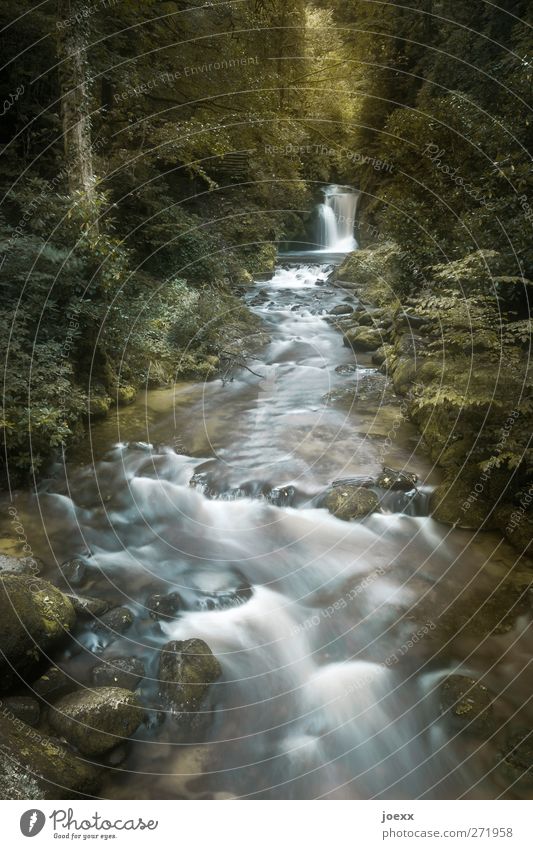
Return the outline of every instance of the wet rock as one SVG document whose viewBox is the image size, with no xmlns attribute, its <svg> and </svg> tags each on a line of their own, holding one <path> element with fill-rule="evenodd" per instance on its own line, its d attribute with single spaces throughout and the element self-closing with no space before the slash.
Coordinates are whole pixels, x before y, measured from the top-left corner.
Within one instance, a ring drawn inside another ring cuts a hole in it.
<svg viewBox="0 0 533 849">
<path fill-rule="evenodd" d="M 335 368 L 335 372 L 342 375 L 346 375 L 353 374 L 358 368 L 357 364 L 341 364 Z"/>
<path fill-rule="evenodd" d="M 272 488 L 268 496 L 268 500 L 276 506 L 290 506 L 293 502 L 296 491 L 294 486 L 288 485 L 290 486 Z"/>
<path fill-rule="evenodd" d="M 344 342 L 345 346 L 350 347 L 357 352 L 362 352 L 373 351 L 382 346 L 385 339 L 382 331 L 368 327 L 359 327 L 352 330 L 348 330 L 344 336 Z"/>
<path fill-rule="evenodd" d="M 4 698 L 1 703 L 3 715 L 10 719 L 16 718 L 32 726 L 38 725 L 40 717 L 40 707 L 37 700 L 27 696 L 12 696 L 14 697 Z"/>
<path fill-rule="evenodd" d="M 55 587 L 42 579 L 29 576 L 4 573 L 0 578 L 0 683 L 0 688 L 7 689 L 13 681 L 15 672 L 26 674 L 38 663 L 42 652 L 47 653 L 64 639 L 73 626 L 76 618 L 74 609 L 68 598 Z"/>
<path fill-rule="evenodd" d="M 347 478 L 334 480 L 332 484 L 333 487 L 346 487 L 350 486 L 357 487 L 372 487 L 376 486 L 376 479 L 370 476 L 362 475 Z"/>
<path fill-rule="evenodd" d="M 178 592 L 173 592 L 165 595 L 158 593 L 153 594 L 147 599 L 146 606 L 151 618 L 157 620 L 164 619 L 169 620 L 177 618 L 180 612 L 184 607 L 184 603 L 182 598 Z"/>
<path fill-rule="evenodd" d="M 67 584 L 76 586 L 82 584 L 85 579 L 87 570 L 87 565 L 82 559 L 75 558 L 62 564 L 59 568 Z"/>
<path fill-rule="evenodd" d="M 76 798 L 85 794 L 92 795 L 97 792 L 101 779 L 101 771 L 86 762 L 51 738 L 41 734 L 31 727 L 20 721 L 14 722 L 0 715 L 0 798 L 13 800 L 62 799 Z"/>
<path fill-rule="evenodd" d="M 220 610 L 238 606 L 246 602 L 252 597 L 253 591 L 249 583 L 238 569 L 212 570 L 213 569 L 198 569 L 183 578 L 184 585 L 181 594 L 187 609 L 196 610 Z"/>
<path fill-rule="evenodd" d="M 43 570 L 44 566 L 43 562 L 39 558 L 31 557 L 17 557 L 0 553 L 0 574 L 5 572 L 17 574 L 30 575 L 37 575 Z"/>
<path fill-rule="evenodd" d="M 509 735 L 506 741 L 502 754 L 505 765 L 512 768 L 517 777 L 524 777 L 533 778 L 533 730 L 524 728 Z"/>
<path fill-rule="evenodd" d="M 108 611 L 110 607 L 110 603 L 104 600 L 94 598 L 77 596 L 70 594 L 66 594 L 66 596 L 71 602 L 78 616 L 87 619 L 101 616 Z"/>
<path fill-rule="evenodd" d="M 410 491 L 415 487 L 419 477 L 416 474 L 392 469 L 388 467 L 384 467 L 376 481 L 377 485 L 381 488 L 392 490 Z"/>
<path fill-rule="evenodd" d="M 475 483 L 469 484 L 466 480 L 457 477 L 438 486 L 430 495 L 430 511 L 432 516 L 436 521 L 468 529 L 475 529 L 485 525 L 490 526 L 492 507 L 483 498 L 472 498 Z"/>
<path fill-rule="evenodd" d="M 376 494 L 364 487 L 349 485 L 333 486 L 323 499 L 322 506 L 326 507 L 330 512 L 338 518 L 347 521 L 361 518 L 375 511 L 379 506 L 379 500 Z"/>
<path fill-rule="evenodd" d="M 442 712 L 451 715 L 455 722 L 468 727 L 470 731 L 483 732 L 489 730 L 493 714 L 492 699 L 491 694 L 485 686 L 474 679 L 467 676 L 457 675 L 451 675 L 442 683 L 440 690 L 440 703 Z"/>
<path fill-rule="evenodd" d="M 330 310 L 329 315 L 334 316 L 338 316 L 349 315 L 353 313 L 354 311 L 353 307 L 348 304 L 344 303 L 338 305 Z"/>
<path fill-rule="evenodd" d="M 143 662 L 137 658 L 133 657 L 118 657 L 116 658 L 109 658 L 106 663 L 95 665 L 92 670 L 92 679 L 95 686 L 100 687 L 117 687 L 130 690 L 134 690 L 145 676 L 145 667 Z"/>
<path fill-rule="evenodd" d="M 144 719 L 144 713 L 135 695 L 127 689 L 116 687 L 103 687 L 95 690 L 78 690 L 62 698 L 50 709 L 48 717 L 49 723 L 54 731 L 85 755 L 101 755 L 132 735 Z"/>
<path fill-rule="evenodd" d="M 392 346 L 385 344 L 378 348 L 372 355 L 371 359 L 373 364 L 380 366 L 386 362 L 388 357 L 392 351 Z"/>
<path fill-rule="evenodd" d="M 75 689 L 79 686 L 78 682 L 57 666 L 51 666 L 48 670 L 39 677 L 32 685 L 33 694 L 47 703 L 54 699 Z"/>
<path fill-rule="evenodd" d="M 211 683 L 217 680 L 222 673 L 221 666 L 209 647 L 202 639 L 190 639 L 183 641 L 170 641 L 161 651 L 159 668 L 160 694 L 164 706 L 174 713 L 185 714 L 198 711 Z"/>
<path fill-rule="evenodd" d="M 101 616 L 99 620 L 95 623 L 94 628 L 97 632 L 112 635 L 119 635 L 124 633 L 130 628 L 134 621 L 133 613 L 126 606 L 121 606 L 113 609 Z"/>
</svg>

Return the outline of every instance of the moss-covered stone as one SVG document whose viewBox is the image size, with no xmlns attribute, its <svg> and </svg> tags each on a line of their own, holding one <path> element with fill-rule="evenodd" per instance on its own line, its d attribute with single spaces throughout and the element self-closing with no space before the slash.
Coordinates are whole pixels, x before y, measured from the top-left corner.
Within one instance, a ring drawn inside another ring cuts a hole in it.
<svg viewBox="0 0 533 849">
<path fill-rule="evenodd" d="M 48 716 L 49 724 L 58 735 L 64 738 L 81 752 L 87 755 L 100 755 L 132 735 L 143 720 L 144 713 L 135 695 L 129 690 L 117 687 L 102 687 L 94 690 L 78 690 L 58 700 L 50 710 Z"/>
<path fill-rule="evenodd" d="M 104 663 L 99 664 L 93 667 L 91 675 L 95 686 L 100 687 L 117 687 L 130 690 L 134 690 L 143 678 L 145 674 L 145 668 L 144 664 L 140 659 L 133 657 L 114 657 L 109 659 Z"/>
<path fill-rule="evenodd" d="M 117 388 L 117 401 L 119 405 L 124 406 L 131 404 L 137 396 L 137 390 L 134 386 L 130 385 L 124 385 Z"/>
<path fill-rule="evenodd" d="M 19 720 L 13 722 L 0 714 L 0 798 L 13 800 L 66 799 L 95 794 L 98 790 L 101 779 L 101 771 L 88 763 L 50 737 L 43 735 Z"/>
<path fill-rule="evenodd" d="M 219 662 L 205 642 L 199 639 L 190 639 L 183 641 L 170 641 L 161 651 L 159 668 L 160 694 L 163 704 L 175 714 L 185 714 L 198 711 L 211 683 L 217 680 L 223 672 Z"/>
<path fill-rule="evenodd" d="M 369 327 L 359 327 L 346 331 L 344 337 L 344 343 L 347 347 L 351 347 L 355 352 L 362 352 L 373 351 L 382 346 L 387 339 L 383 332 L 378 329 Z"/>
<path fill-rule="evenodd" d="M 68 598 L 55 587 L 42 579 L 24 575 L 2 574 L 0 578 L 0 648 L 3 654 L 0 658 L 1 686 L 5 689 L 10 686 L 16 672 L 26 674 L 38 663 L 42 652 L 48 653 L 51 649 L 65 638 L 73 626 L 76 618 L 74 609 Z"/>
<path fill-rule="evenodd" d="M 490 693 L 486 687 L 476 680 L 466 676 L 452 675 L 445 680 L 441 686 L 440 693 L 441 710 L 453 718 L 454 722 L 462 726 L 468 726 L 469 730 L 477 732 L 486 732 L 491 728 L 493 715 L 492 698 Z"/>
<path fill-rule="evenodd" d="M 88 403 L 88 414 L 91 419 L 97 419 L 104 418 L 108 415 L 112 402 L 110 397 L 106 395 L 107 396 L 91 396 Z"/>
<path fill-rule="evenodd" d="M 379 505 L 379 498 L 375 493 L 368 489 L 361 486 L 356 486 L 347 484 L 332 487 L 322 500 L 321 505 L 338 518 L 347 521 L 362 518 L 378 509 Z"/>
</svg>

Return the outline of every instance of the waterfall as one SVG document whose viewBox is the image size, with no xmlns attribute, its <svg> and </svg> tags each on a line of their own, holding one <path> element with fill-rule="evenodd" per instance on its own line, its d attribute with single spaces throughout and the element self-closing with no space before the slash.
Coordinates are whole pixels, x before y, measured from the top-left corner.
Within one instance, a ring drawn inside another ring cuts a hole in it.
<svg viewBox="0 0 533 849">
<path fill-rule="evenodd" d="M 318 233 L 317 241 L 323 250 L 335 253 L 345 253 L 355 250 L 358 246 L 353 234 L 355 222 L 355 215 L 359 193 L 335 185 L 331 185 L 324 189 L 324 202 L 318 205 Z"/>
</svg>

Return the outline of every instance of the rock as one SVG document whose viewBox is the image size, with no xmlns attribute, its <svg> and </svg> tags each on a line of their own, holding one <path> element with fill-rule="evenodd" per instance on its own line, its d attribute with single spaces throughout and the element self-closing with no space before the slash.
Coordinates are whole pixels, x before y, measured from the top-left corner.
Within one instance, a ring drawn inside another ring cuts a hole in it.
<svg viewBox="0 0 533 849">
<path fill-rule="evenodd" d="M 338 316 L 349 315 L 353 313 L 354 311 L 353 307 L 348 304 L 344 303 L 338 305 L 329 311 L 329 315 L 334 316 Z"/>
<path fill-rule="evenodd" d="M 468 726 L 469 730 L 483 732 L 488 730 L 491 724 L 493 711 L 491 694 L 486 687 L 474 679 L 467 676 L 457 675 L 451 675 L 442 683 L 440 690 L 440 702 L 442 711 L 451 715 L 455 721 L 463 725 Z"/>
<path fill-rule="evenodd" d="M 124 406 L 131 404 L 135 399 L 137 395 L 137 391 L 136 388 L 130 385 L 126 385 L 117 387 L 117 401 L 119 405 Z"/>
<path fill-rule="evenodd" d="M 502 754 L 505 764 L 509 766 L 521 777 L 526 777 L 533 778 L 533 732 L 529 729 L 524 728 L 511 734 L 507 739 Z"/>
<path fill-rule="evenodd" d="M 8 689 L 16 672 L 26 675 L 40 660 L 41 652 L 47 653 L 64 639 L 74 624 L 76 618 L 74 609 L 68 598 L 55 587 L 42 579 L 29 576 L 5 573 L 0 576 L 0 649 L 2 653 L 0 657 L 0 688 Z"/>
<path fill-rule="evenodd" d="M 84 582 L 87 569 L 87 565 L 80 559 L 75 558 L 62 564 L 59 568 L 67 584 L 78 585 Z"/>
<path fill-rule="evenodd" d="M 11 696 L 13 697 L 4 698 L 1 703 L 2 709 L 2 714 L 9 719 L 17 718 L 29 725 L 34 726 L 38 725 L 40 717 L 40 707 L 37 700 L 27 696 Z"/>
<path fill-rule="evenodd" d="M 104 600 L 94 598 L 77 596 L 66 593 L 66 597 L 69 598 L 78 616 L 82 618 L 89 618 L 100 617 L 110 609 L 110 603 Z"/>
<path fill-rule="evenodd" d="M 295 487 L 291 485 L 284 486 L 273 488 L 268 495 L 268 501 L 276 506 L 290 506 L 293 502 L 296 491 Z"/>
<path fill-rule="evenodd" d="M 453 479 L 440 485 L 431 493 L 429 503 L 430 513 L 435 520 L 446 524 L 468 529 L 478 529 L 484 525 L 489 529 L 492 525 L 491 519 L 492 507 L 483 497 L 477 497 L 474 487 L 475 483 L 471 484 L 455 476 Z"/>
<path fill-rule="evenodd" d="M 418 480 L 417 474 L 395 470 L 384 466 L 376 481 L 378 487 L 393 490 L 409 491 L 414 488 Z"/>
<path fill-rule="evenodd" d="M 173 592 L 165 595 L 158 593 L 153 594 L 147 599 L 146 606 L 150 616 L 155 620 L 164 619 L 176 619 L 180 612 L 184 607 L 183 600 L 178 592 Z"/>
<path fill-rule="evenodd" d="M 133 613 L 126 606 L 120 606 L 113 609 L 101 616 L 94 626 L 94 628 L 97 632 L 115 635 L 119 635 L 124 633 L 130 628 L 133 623 L 134 619 Z"/>
<path fill-rule="evenodd" d="M 322 506 L 326 507 L 330 512 L 338 518 L 346 521 L 361 518 L 375 511 L 379 506 L 379 500 L 376 494 L 363 486 L 343 485 L 341 486 L 333 486 L 323 499 Z"/>
<path fill-rule="evenodd" d="M 111 399 L 108 395 L 99 396 L 91 395 L 89 399 L 87 409 L 89 417 L 93 419 L 99 419 L 104 418 L 108 415 L 111 405 Z"/>
<path fill-rule="evenodd" d="M 37 575 L 43 570 L 44 566 L 43 562 L 39 558 L 31 557 L 17 557 L 0 553 L 0 574 L 6 572 L 27 575 Z"/>
<path fill-rule="evenodd" d="M 116 658 L 111 658 L 105 663 L 95 665 L 92 670 L 92 678 L 93 682 L 96 687 L 117 687 L 125 689 L 134 690 L 143 678 L 145 674 L 145 667 L 142 661 L 134 657 L 120 657 Z"/>
<path fill-rule="evenodd" d="M 174 713 L 182 714 L 198 711 L 210 684 L 218 679 L 222 673 L 221 666 L 209 647 L 202 639 L 190 639 L 183 641 L 172 641 L 166 644 L 161 652 L 159 668 L 160 694 L 163 704 Z"/>
<path fill-rule="evenodd" d="M 385 340 L 382 332 L 376 329 L 368 327 L 360 327 L 347 331 L 344 336 L 344 343 L 347 347 L 351 347 L 354 351 L 359 352 L 373 351 L 382 346 Z"/>
<path fill-rule="evenodd" d="M 79 682 L 68 675 L 61 669 L 55 666 L 51 666 L 43 675 L 33 683 L 32 687 L 33 693 L 47 703 L 61 695 L 63 695 L 75 689 L 79 686 Z"/>
<path fill-rule="evenodd" d="M 100 785 L 101 771 L 87 763 L 49 737 L 42 735 L 32 728 L 19 720 L 13 722 L 0 714 L 0 798 L 14 800 L 71 799 L 85 794 L 92 795 L 96 793 Z"/>
<path fill-rule="evenodd" d="M 143 711 L 135 695 L 127 689 L 116 687 L 102 687 L 92 691 L 83 689 L 63 697 L 50 709 L 48 719 L 53 730 L 84 754 L 91 756 L 104 753 L 132 735 L 143 720 Z"/>
<path fill-rule="evenodd" d="M 373 364 L 380 366 L 384 364 L 387 360 L 388 355 L 392 349 L 392 346 L 387 345 L 383 345 L 375 351 L 372 355 L 371 359 Z"/>
<path fill-rule="evenodd" d="M 335 372 L 342 375 L 346 375 L 353 374 L 357 369 L 357 364 L 342 364 L 334 368 Z"/>
<path fill-rule="evenodd" d="M 405 329 L 419 329 L 428 323 L 428 318 L 411 313 L 405 312 L 400 312 L 395 318 L 394 322 L 396 330 Z"/>
</svg>

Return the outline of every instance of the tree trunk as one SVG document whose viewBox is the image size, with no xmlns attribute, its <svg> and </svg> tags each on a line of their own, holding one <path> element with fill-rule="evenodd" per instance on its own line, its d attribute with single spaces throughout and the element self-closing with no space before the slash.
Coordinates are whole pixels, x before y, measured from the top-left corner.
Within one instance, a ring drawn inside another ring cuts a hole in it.
<svg viewBox="0 0 533 849">
<path fill-rule="evenodd" d="M 73 192 L 81 190 L 89 196 L 93 193 L 93 169 L 91 141 L 89 80 L 87 54 L 87 46 L 89 39 L 89 27 L 87 19 L 87 0 L 58 0 L 57 47 L 61 100 L 61 116 L 64 146 L 68 177 L 69 190 Z"/>
</svg>

